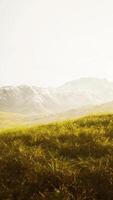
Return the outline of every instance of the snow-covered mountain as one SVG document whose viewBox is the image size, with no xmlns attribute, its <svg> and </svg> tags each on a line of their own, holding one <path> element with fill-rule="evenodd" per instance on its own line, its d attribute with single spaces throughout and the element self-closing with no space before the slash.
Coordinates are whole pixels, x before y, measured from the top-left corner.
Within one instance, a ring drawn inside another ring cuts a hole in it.
<svg viewBox="0 0 113 200">
<path fill-rule="evenodd" d="M 69 82 L 59 87 L 55 88 L 44 88 L 32 86 L 23 85 L 19 86 L 8 86 L 0 87 L 0 111 L 7 112 L 13 112 L 27 114 L 35 114 L 41 116 L 41 115 L 45 115 L 59 113 L 63 112 L 70 109 L 77 109 L 83 106 L 92 105 L 102 104 L 111 101 L 113 101 L 113 83 L 108 81 L 104 79 L 86 78 L 82 78 L 77 80 Z"/>
</svg>

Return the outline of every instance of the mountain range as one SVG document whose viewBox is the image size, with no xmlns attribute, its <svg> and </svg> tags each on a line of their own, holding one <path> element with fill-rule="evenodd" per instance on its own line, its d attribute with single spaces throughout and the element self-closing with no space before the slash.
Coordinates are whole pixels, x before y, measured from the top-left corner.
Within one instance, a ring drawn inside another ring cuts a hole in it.
<svg viewBox="0 0 113 200">
<path fill-rule="evenodd" d="M 24 85 L 16 86 L 6 86 L 0 87 L 0 112 L 16 113 L 25 115 L 30 116 L 37 120 L 46 118 L 50 119 L 55 118 L 61 118 L 65 119 L 67 115 L 67 117 L 72 117 L 84 115 L 91 112 L 100 112 L 102 111 L 109 112 L 113 110 L 113 82 L 107 81 L 106 79 L 87 78 L 83 78 L 68 82 L 58 87 L 53 88 L 48 87 L 44 88 L 40 87 Z"/>
</svg>

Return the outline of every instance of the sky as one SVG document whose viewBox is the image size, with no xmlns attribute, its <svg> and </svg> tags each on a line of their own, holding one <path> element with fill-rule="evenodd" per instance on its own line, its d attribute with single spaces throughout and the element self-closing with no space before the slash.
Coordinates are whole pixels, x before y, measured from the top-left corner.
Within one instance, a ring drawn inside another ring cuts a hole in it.
<svg viewBox="0 0 113 200">
<path fill-rule="evenodd" d="M 89 77 L 104 78 L 113 81 L 113 0 L 0 0 L 0 85 L 10 85 L 27 84 L 49 86 L 55 86 L 63 84 L 65 82 L 83 77 Z"/>
</svg>

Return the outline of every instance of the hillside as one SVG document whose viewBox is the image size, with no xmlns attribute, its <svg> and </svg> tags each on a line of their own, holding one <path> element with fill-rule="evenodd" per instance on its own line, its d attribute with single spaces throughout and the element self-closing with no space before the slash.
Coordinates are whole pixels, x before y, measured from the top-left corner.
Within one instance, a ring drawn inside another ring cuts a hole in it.
<svg viewBox="0 0 113 200">
<path fill-rule="evenodd" d="M 67 111 L 55 114 L 50 114 L 46 116 L 39 116 L 35 115 L 30 117 L 29 115 L 29 121 L 30 119 L 31 123 L 43 123 L 59 121 L 67 120 L 81 117 L 94 114 L 98 115 L 108 113 L 108 114 L 112 114 L 113 112 L 113 101 L 110 102 L 98 105 L 89 105 L 74 109 L 67 110 Z"/>
<path fill-rule="evenodd" d="M 85 117 L 78 120 L 67 121 L 60 123 L 55 123 L 46 125 L 36 126 L 29 128 L 21 128 L 1 131 L 0 136 L 0 153 L 1 151 L 0 160 L 0 199 L 4 200 L 52 200 L 112 200 L 113 198 L 113 115 L 102 115 L 98 116 L 93 116 Z"/>
<path fill-rule="evenodd" d="M 4 112 L 0 112 L 0 128 L 5 128 L 17 126 L 21 125 L 25 123 L 28 123 L 27 118 L 27 117 L 21 114 L 13 113 Z"/>
<path fill-rule="evenodd" d="M 21 114 L 9 112 L 0 112 L 0 129 L 5 129 L 15 127 L 27 125 L 28 126 L 34 123 L 38 123 L 38 117 L 36 121 L 33 116 L 29 116 Z"/>
<path fill-rule="evenodd" d="M 59 87 L 53 88 L 45 88 L 25 85 L 15 86 L 8 86 L 0 87 L 0 112 L 9 112 L 30 115 L 45 116 L 45 115 L 61 113 L 71 109 L 77 109 L 85 106 L 102 104 L 111 101 L 113 101 L 113 83 L 108 81 L 104 79 L 86 78 L 83 78 L 73 81 L 69 82 Z"/>
<path fill-rule="evenodd" d="M 42 115 L 44 114 L 36 115 L 38 114 L 32 115 L 27 115 L 15 113 L 4 112 L 0 112 L 0 128 L 5 128 L 10 127 L 8 128 L 15 127 L 21 125 L 25 125 L 29 126 L 33 124 L 41 124 L 39 123 L 46 124 L 52 122 L 73 119 L 88 115 L 96 114 L 97 115 L 108 113 L 108 114 L 112 114 L 113 112 L 113 101 L 104 104 L 93 106 L 92 105 L 86 106 L 81 107 L 77 109 L 71 109 L 64 112 L 63 112 L 56 114 L 48 114 Z"/>
<path fill-rule="evenodd" d="M 49 122 L 53 121 L 64 120 L 76 118 L 88 115 L 96 114 L 100 114 L 98 115 L 108 113 L 110 114 L 111 113 L 112 115 L 113 111 L 113 101 L 110 102 L 98 105 L 92 106 L 93 105 L 85 106 L 81 107 L 77 109 L 73 109 L 65 111 L 66 112 L 59 113 L 55 115 L 50 115 L 46 117 L 41 118 L 39 119 L 40 123 L 41 121 L 44 122 L 42 121 L 47 122 L 47 121 Z"/>
</svg>

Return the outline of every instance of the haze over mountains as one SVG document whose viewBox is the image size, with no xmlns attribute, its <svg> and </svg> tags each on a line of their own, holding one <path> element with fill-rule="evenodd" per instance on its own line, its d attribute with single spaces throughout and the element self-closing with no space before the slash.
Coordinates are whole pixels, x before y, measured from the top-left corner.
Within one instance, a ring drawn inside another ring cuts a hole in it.
<svg viewBox="0 0 113 200">
<path fill-rule="evenodd" d="M 59 87 L 53 88 L 44 88 L 33 86 L 24 85 L 18 86 L 8 86 L 0 87 L 0 111 L 5 112 L 10 112 L 31 115 L 35 115 L 41 117 L 41 116 L 58 114 L 59 113 L 68 112 L 66 111 L 71 110 L 71 114 L 73 109 L 74 109 L 75 114 L 85 107 L 85 110 L 91 109 L 92 106 L 97 105 L 104 104 L 108 102 L 112 102 L 109 104 L 112 105 L 113 97 L 113 83 L 106 80 L 107 79 L 86 78 L 82 78 L 77 80 L 65 83 L 65 84 Z"/>
</svg>

